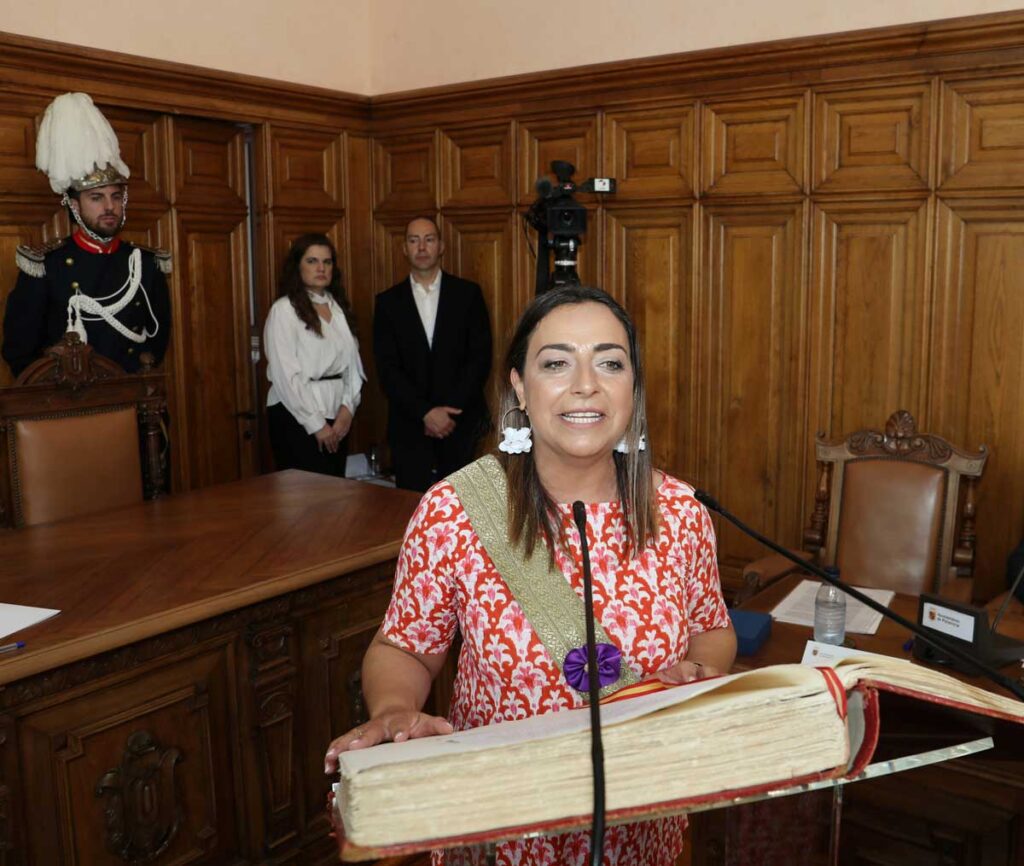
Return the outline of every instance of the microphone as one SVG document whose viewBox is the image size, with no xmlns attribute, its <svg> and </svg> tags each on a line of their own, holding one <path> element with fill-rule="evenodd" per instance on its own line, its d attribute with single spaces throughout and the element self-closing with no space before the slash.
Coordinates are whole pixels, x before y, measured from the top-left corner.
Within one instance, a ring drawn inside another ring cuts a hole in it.
<svg viewBox="0 0 1024 866">
<path fill-rule="evenodd" d="M 575 501 L 572 506 L 574 521 L 579 532 L 582 556 L 587 648 L 587 668 L 591 730 L 594 801 L 591 840 L 591 865 L 601 866 L 603 858 L 603 843 L 605 827 L 605 792 L 604 761 L 599 700 L 600 691 L 594 621 L 592 580 L 586 529 L 586 511 L 583 501 Z"/>
<path fill-rule="evenodd" d="M 1024 687 L 998 672 L 955 645 L 939 638 L 927 630 L 843 582 L 812 562 L 793 553 L 747 525 L 720 505 L 714 497 L 702 490 L 695 490 L 694 495 L 698 502 L 736 526 L 739 530 L 771 550 L 781 555 L 879 613 L 910 631 L 918 638 L 938 650 L 963 662 L 973 670 L 1009 691 L 1020 700 L 1024 700 Z"/>
</svg>

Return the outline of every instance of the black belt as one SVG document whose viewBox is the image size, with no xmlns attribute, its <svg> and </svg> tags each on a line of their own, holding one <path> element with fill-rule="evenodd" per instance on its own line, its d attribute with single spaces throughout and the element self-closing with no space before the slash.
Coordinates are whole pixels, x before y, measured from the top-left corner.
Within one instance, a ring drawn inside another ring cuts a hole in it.
<svg viewBox="0 0 1024 866">
<path fill-rule="evenodd" d="M 319 381 L 338 380 L 343 378 L 343 374 L 339 373 L 335 374 L 327 375 L 311 380 L 312 381 Z"/>
</svg>

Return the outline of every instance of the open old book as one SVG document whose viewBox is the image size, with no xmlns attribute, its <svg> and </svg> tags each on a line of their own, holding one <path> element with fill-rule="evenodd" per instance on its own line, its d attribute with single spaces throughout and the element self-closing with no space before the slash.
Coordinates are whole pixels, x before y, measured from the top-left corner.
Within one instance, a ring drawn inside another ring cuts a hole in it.
<svg viewBox="0 0 1024 866">
<path fill-rule="evenodd" d="M 601 706 L 609 821 L 651 817 L 799 783 L 856 775 L 871 760 L 879 735 L 878 690 L 1024 724 L 1024 703 L 979 689 L 929 668 L 875 656 L 844 659 L 834 669 L 779 665 L 650 693 Z M 589 711 L 581 708 L 452 734 L 343 753 L 335 792 L 334 817 L 344 860 L 358 860 L 424 849 L 508 838 L 528 832 L 555 832 L 589 825 L 592 802 Z"/>
</svg>

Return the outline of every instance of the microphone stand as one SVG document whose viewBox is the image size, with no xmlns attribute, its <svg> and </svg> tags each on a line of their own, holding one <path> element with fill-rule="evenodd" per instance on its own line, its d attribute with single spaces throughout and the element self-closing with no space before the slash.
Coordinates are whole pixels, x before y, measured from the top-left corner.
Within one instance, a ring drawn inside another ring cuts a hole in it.
<svg viewBox="0 0 1024 866">
<path fill-rule="evenodd" d="M 576 500 L 572 506 L 574 520 L 580 535 L 582 556 L 587 646 L 587 667 L 591 732 L 594 799 L 591 840 L 591 866 L 600 866 L 603 859 L 603 846 L 605 827 L 605 792 L 604 761 L 599 700 L 600 691 L 594 622 L 592 580 L 586 529 L 586 516 L 584 503 Z"/>
<path fill-rule="evenodd" d="M 720 505 L 714 497 L 702 490 L 695 490 L 694 497 L 710 510 L 720 515 L 746 534 L 773 551 L 781 555 L 879 613 L 901 625 L 922 640 L 940 651 L 965 663 L 974 670 L 1011 693 L 1020 700 L 1024 700 L 1024 687 L 983 663 L 964 650 L 935 636 L 927 630 L 836 578 L 817 565 L 793 553 L 744 523 Z"/>
</svg>

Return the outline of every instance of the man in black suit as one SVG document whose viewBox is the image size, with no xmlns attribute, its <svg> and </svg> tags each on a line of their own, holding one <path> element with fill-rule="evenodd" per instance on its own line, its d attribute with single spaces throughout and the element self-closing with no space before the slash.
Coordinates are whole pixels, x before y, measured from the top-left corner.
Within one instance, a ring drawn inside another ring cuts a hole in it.
<svg viewBox="0 0 1024 866">
<path fill-rule="evenodd" d="M 378 374 L 389 403 L 388 435 L 397 487 L 422 491 L 472 460 L 478 441 L 489 427 L 489 414 L 483 389 L 490 371 L 492 346 L 489 317 L 479 285 L 441 271 L 439 262 L 445 248 L 437 225 L 432 219 L 419 217 L 407 225 L 404 252 L 410 263 L 410 277 L 377 296 L 374 315 L 374 351 Z"/>
</svg>

